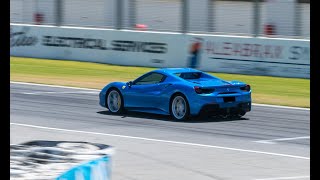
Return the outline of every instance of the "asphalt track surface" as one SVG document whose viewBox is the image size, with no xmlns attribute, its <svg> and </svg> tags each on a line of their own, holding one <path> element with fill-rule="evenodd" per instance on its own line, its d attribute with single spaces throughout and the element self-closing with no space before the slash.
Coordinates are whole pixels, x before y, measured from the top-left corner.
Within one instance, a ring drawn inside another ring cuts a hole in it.
<svg viewBox="0 0 320 180">
<path fill-rule="evenodd" d="M 115 148 L 112 164 L 112 180 L 119 180 L 252 180 L 277 180 L 288 179 L 303 180 L 310 179 L 310 113 L 309 109 L 279 107 L 254 104 L 251 111 L 242 118 L 236 119 L 202 118 L 193 119 L 186 122 L 173 121 L 167 116 L 131 112 L 120 115 L 112 115 L 105 108 L 98 106 L 98 90 L 37 85 L 33 84 L 11 82 L 10 87 L 10 143 L 14 144 L 37 140 L 83 141 L 110 145 Z"/>
</svg>

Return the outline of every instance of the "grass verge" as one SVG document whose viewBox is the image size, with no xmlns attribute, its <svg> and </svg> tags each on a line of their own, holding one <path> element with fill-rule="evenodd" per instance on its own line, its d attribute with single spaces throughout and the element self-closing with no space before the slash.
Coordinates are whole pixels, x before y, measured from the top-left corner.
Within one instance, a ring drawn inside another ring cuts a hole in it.
<svg viewBox="0 0 320 180">
<path fill-rule="evenodd" d="M 14 81 L 61 85 L 67 86 L 82 87 L 100 89 L 110 82 L 115 81 L 126 81 L 133 80 L 144 73 L 157 68 L 141 67 L 134 67 L 82 62 L 28 58 L 20 57 L 10 57 L 10 80 Z M 217 73 L 210 73 L 225 80 L 239 80 L 250 84 L 252 88 L 252 97 L 253 103 L 258 103 L 289 106 L 310 108 L 310 79 L 288 78 L 246 75 Z"/>
</svg>

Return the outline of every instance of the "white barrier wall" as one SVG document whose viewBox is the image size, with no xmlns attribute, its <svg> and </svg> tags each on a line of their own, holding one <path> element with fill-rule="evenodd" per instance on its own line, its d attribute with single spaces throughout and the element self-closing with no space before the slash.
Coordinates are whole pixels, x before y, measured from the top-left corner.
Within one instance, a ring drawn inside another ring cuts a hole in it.
<svg viewBox="0 0 320 180">
<path fill-rule="evenodd" d="M 202 38 L 202 47 L 200 52 L 199 69 L 204 71 L 248 74 L 278 76 L 289 77 L 310 78 L 310 42 L 306 40 L 271 39 L 261 38 L 221 36 L 200 35 L 173 33 L 114 30 L 87 28 L 39 26 L 11 24 L 10 49 L 10 55 L 40 58 L 72 60 L 135 66 L 164 67 L 187 67 L 189 62 L 189 50 L 194 38 L 198 37 Z"/>
<path fill-rule="evenodd" d="M 123 65 L 142 66 L 170 67 L 177 66 L 181 66 L 185 60 L 185 52 L 183 48 L 174 46 L 181 46 L 184 44 L 183 39 L 180 35 L 174 34 L 137 32 L 97 29 L 89 29 L 63 28 L 43 26 L 21 26 L 11 25 L 11 43 L 10 54 L 16 56 L 35 57 L 39 58 L 60 59 L 66 59 L 84 61 L 88 61 Z"/>
<path fill-rule="evenodd" d="M 192 38 L 199 37 L 203 39 L 202 51 L 200 55 L 199 69 L 207 71 L 232 73 L 275 76 L 288 77 L 310 78 L 310 41 L 306 40 L 278 39 L 261 38 L 220 36 L 214 36 L 205 35 L 201 36 L 196 36 L 190 37 L 189 41 L 192 41 Z"/>
</svg>

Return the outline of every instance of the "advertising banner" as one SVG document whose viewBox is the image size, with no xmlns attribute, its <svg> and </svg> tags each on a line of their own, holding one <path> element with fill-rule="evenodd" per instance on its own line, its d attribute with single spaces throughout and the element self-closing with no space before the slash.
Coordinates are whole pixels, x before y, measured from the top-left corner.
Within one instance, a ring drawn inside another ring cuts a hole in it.
<svg viewBox="0 0 320 180">
<path fill-rule="evenodd" d="M 260 75 L 274 76 L 289 77 L 310 78 L 310 42 L 303 40 L 274 39 L 262 38 L 231 37 L 215 36 L 204 36 L 194 35 L 189 37 L 188 43 L 189 49 L 189 66 L 206 71 L 228 73 Z M 193 50 L 198 48 L 198 50 Z"/>
<path fill-rule="evenodd" d="M 85 142 L 71 141 L 48 141 L 37 140 L 24 143 L 10 145 L 10 178 L 17 180 L 91 180 L 111 180 L 112 158 L 115 149 L 109 145 Z"/>
<path fill-rule="evenodd" d="M 85 61 L 129 66 L 164 67 L 191 67 L 206 71 L 213 72 L 244 74 L 286 77 L 305 78 L 310 78 L 310 41 L 306 40 L 271 38 L 261 38 L 230 36 L 184 34 L 178 33 L 118 30 L 90 28 L 62 27 L 25 25 L 19 25 L 11 24 L 10 45 L 10 55 L 15 56 L 68 60 Z"/>
<path fill-rule="evenodd" d="M 111 173 L 110 169 L 111 169 L 110 157 L 106 156 L 103 157 L 98 159 L 92 160 L 88 162 L 72 168 L 55 179 L 58 180 L 110 180 L 111 178 Z"/>
<path fill-rule="evenodd" d="M 87 28 L 83 29 L 73 28 L 65 28 L 42 26 L 19 26 L 11 25 L 11 31 L 10 54 L 16 56 L 20 56 L 41 58 L 86 61 L 121 65 L 140 66 L 167 67 L 180 66 L 185 62 L 185 53 L 181 47 L 175 47 L 177 44 L 183 46 L 183 42 L 184 38 L 173 33 L 152 33 L 112 30 Z"/>
</svg>

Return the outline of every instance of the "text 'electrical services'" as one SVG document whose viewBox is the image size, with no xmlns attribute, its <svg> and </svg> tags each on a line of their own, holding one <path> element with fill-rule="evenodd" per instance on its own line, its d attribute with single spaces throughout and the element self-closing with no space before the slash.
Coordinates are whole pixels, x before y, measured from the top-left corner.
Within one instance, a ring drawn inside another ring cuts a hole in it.
<svg viewBox="0 0 320 180">
<path fill-rule="evenodd" d="M 157 53 L 166 53 L 168 48 L 166 43 L 150 42 L 133 41 L 121 40 L 112 40 L 108 45 L 108 41 L 103 39 L 83 38 L 70 37 L 50 36 L 43 36 L 42 43 L 42 45 L 46 46 L 67 47 L 75 48 L 94 49 L 103 50 L 126 51 L 136 52 Z"/>
</svg>

